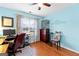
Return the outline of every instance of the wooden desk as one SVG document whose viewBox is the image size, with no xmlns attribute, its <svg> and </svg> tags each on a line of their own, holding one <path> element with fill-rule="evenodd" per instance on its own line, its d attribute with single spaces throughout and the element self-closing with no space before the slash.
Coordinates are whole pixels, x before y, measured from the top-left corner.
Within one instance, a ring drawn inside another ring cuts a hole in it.
<svg viewBox="0 0 79 59">
<path fill-rule="evenodd" d="M 2 44 L 4 45 L 0 45 L 0 53 L 6 53 L 8 48 L 9 44 Z"/>
<path fill-rule="evenodd" d="M 3 54 L 1 53 L 6 53 L 8 48 L 9 44 L 3 44 L 2 46 L 2 44 L 5 40 L 7 37 L 8 36 L 0 36 L 0 53 Z"/>
<path fill-rule="evenodd" d="M 4 42 L 7 37 L 8 36 L 0 36 L 0 45 Z"/>
</svg>

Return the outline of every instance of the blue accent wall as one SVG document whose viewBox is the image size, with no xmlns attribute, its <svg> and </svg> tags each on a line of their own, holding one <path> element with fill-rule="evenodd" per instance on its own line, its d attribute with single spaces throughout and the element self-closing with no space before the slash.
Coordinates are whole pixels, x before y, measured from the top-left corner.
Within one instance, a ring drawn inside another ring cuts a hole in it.
<svg viewBox="0 0 79 59">
<path fill-rule="evenodd" d="M 42 19 L 43 17 L 35 15 L 34 15 L 24 12 L 17 10 L 10 9 L 6 8 L 0 7 L 0 35 L 3 35 L 3 29 L 16 29 L 16 16 L 17 14 L 22 15 L 24 15 L 26 17 L 36 19 Z M 2 27 L 2 16 L 13 17 L 14 19 L 14 26 L 12 27 Z"/>
<path fill-rule="evenodd" d="M 15 29 L 16 27 L 16 16 L 15 12 L 12 11 L 5 8 L 0 8 L 0 35 L 3 35 L 3 29 L 8 29 L 6 28 L 10 29 L 8 28 Z M 14 23 L 15 23 L 13 27 L 2 27 L 2 16 L 5 16 L 14 18 Z"/>
<path fill-rule="evenodd" d="M 50 26 L 51 32 L 60 31 L 62 32 L 62 40 L 61 38 L 62 41 L 61 42 L 63 46 L 74 50 L 77 51 L 79 51 L 79 4 L 76 4 L 70 7 L 66 8 L 65 8 L 61 10 L 58 12 L 53 13 L 45 18 L 45 19 L 49 19 L 50 21 Z"/>
</svg>

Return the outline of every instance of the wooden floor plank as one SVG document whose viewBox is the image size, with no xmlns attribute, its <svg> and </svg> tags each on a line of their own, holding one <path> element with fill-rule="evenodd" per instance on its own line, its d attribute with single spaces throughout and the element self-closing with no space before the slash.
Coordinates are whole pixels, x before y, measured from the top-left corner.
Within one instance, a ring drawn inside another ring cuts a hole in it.
<svg viewBox="0 0 79 59">
<path fill-rule="evenodd" d="M 37 42 L 32 44 L 31 43 L 31 47 L 35 49 L 36 51 L 36 55 L 39 56 L 79 56 L 79 54 L 76 53 L 63 48 L 62 48 L 58 50 L 57 51 L 56 47 L 52 46 L 54 47 L 52 47 L 43 42 Z"/>
</svg>

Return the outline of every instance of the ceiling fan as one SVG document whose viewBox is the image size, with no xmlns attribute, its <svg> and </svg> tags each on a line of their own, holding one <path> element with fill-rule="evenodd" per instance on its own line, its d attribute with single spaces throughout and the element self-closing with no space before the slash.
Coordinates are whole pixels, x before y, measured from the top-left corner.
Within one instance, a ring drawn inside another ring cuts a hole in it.
<svg viewBox="0 0 79 59">
<path fill-rule="evenodd" d="M 43 6 L 50 7 L 52 5 L 49 3 L 42 3 Z M 40 3 L 38 3 L 33 3 L 30 5 L 36 5 Z M 39 4 L 38 9 L 39 10 L 41 10 L 41 6 Z"/>
</svg>

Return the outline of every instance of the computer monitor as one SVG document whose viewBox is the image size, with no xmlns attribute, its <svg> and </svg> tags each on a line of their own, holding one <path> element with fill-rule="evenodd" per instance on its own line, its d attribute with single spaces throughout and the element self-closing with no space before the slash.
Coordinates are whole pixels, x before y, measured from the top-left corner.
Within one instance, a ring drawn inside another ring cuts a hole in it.
<svg viewBox="0 0 79 59">
<path fill-rule="evenodd" d="M 10 35 L 8 36 L 13 35 L 15 34 L 15 29 L 4 29 L 3 31 L 3 35 Z"/>
</svg>

